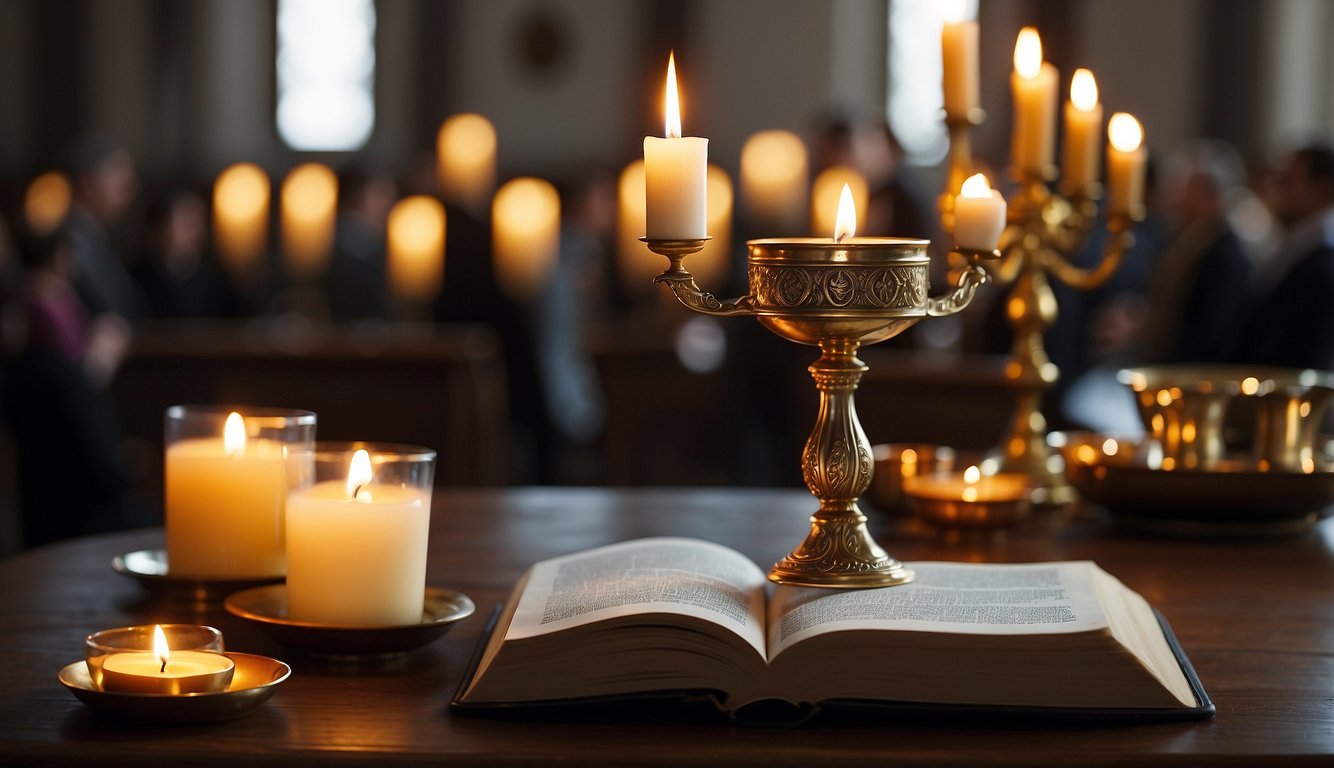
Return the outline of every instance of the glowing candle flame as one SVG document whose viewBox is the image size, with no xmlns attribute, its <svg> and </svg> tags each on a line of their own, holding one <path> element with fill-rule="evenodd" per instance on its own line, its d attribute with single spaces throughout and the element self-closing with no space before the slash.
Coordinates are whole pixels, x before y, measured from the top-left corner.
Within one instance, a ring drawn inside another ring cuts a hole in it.
<svg viewBox="0 0 1334 768">
<path fill-rule="evenodd" d="M 239 413 L 233 412 L 227 417 L 224 428 L 224 451 L 226 455 L 231 456 L 241 455 L 245 452 L 247 436 L 244 420 Z"/>
<path fill-rule="evenodd" d="M 856 208 L 854 204 L 850 187 L 846 182 L 842 188 L 838 205 L 834 231 L 834 241 L 839 244 L 846 239 L 855 235 L 857 223 Z"/>
<path fill-rule="evenodd" d="M 1143 130 L 1141 124 L 1132 116 L 1126 113 L 1116 113 L 1111 118 L 1108 125 L 1108 134 L 1110 142 L 1117 151 L 1124 152 L 1133 152 L 1139 148 L 1143 139 Z"/>
<path fill-rule="evenodd" d="M 1097 105 L 1099 96 L 1096 81 L 1091 71 L 1087 69 L 1080 68 L 1075 71 L 1071 81 L 1071 101 L 1077 109 L 1083 112 L 1092 111 Z"/>
<path fill-rule="evenodd" d="M 968 19 L 968 5 L 967 0 L 946 0 L 941 7 L 943 18 L 946 23 L 957 23 L 962 22 Z"/>
<path fill-rule="evenodd" d="M 680 108 L 677 81 L 674 60 L 674 51 L 669 56 L 669 61 L 667 73 L 665 103 L 666 121 L 665 134 L 667 138 L 680 138 L 682 134 Z"/>
<path fill-rule="evenodd" d="M 971 176 L 963 183 L 960 193 L 961 197 L 974 198 L 988 198 L 992 197 L 992 191 L 986 178 L 983 174 L 978 173 Z"/>
<path fill-rule="evenodd" d="M 980 469 L 975 465 L 967 467 L 964 473 L 964 479 L 966 483 L 970 485 L 975 484 L 980 480 Z"/>
<path fill-rule="evenodd" d="M 354 454 L 349 467 L 346 489 L 349 499 L 361 501 L 371 501 L 370 493 L 363 488 L 371 482 L 373 472 L 369 453 L 363 449 L 358 449 Z"/>
<path fill-rule="evenodd" d="M 1025 79 L 1031 79 L 1037 77 L 1041 69 L 1042 61 L 1042 47 L 1040 37 L 1035 27 L 1025 27 L 1019 32 L 1014 53 L 1014 67 L 1016 72 Z"/>
<path fill-rule="evenodd" d="M 153 648 L 155 657 L 161 662 L 160 672 L 165 672 L 165 667 L 170 657 L 170 650 L 163 630 L 161 625 L 155 625 L 154 633 Z"/>
</svg>

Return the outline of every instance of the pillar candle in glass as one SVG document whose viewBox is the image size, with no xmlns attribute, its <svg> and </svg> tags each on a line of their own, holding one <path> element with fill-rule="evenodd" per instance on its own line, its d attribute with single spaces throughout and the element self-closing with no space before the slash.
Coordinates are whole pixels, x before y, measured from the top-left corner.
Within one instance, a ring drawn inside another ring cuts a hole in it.
<svg viewBox="0 0 1334 768">
<path fill-rule="evenodd" d="M 287 591 L 288 616 L 291 620 L 334 626 L 403 626 L 421 623 L 424 604 L 426 562 L 435 451 L 417 446 L 359 443 L 320 443 L 311 452 L 310 475 L 289 497 L 287 520 L 288 560 Z"/>
<path fill-rule="evenodd" d="M 1058 90 L 1057 72 L 1054 66 L 1042 60 L 1041 40 L 1035 28 L 1025 26 L 1018 35 L 1014 54 L 1014 71 L 1011 78 L 1014 116 L 1013 121 L 1011 159 L 1016 169 L 1029 175 L 1042 176 L 1051 164 L 1053 156 L 1055 119 Z"/>
<path fill-rule="evenodd" d="M 280 577 L 286 572 L 284 510 L 290 480 L 296 476 L 292 448 L 314 445 L 316 414 L 303 410 L 203 405 L 180 405 L 167 408 L 165 419 L 165 502 L 168 567 L 171 575 L 207 579 L 238 579 Z"/>
<path fill-rule="evenodd" d="M 682 136 L 681 118 L 673 54 L 669 59 L 666 94 L 666 138 L 644 137 L 646 206 L 646 238 L 659 240 L 698 239 L 707 237 L 706 214 L 707 138 Z"/>
</svg>

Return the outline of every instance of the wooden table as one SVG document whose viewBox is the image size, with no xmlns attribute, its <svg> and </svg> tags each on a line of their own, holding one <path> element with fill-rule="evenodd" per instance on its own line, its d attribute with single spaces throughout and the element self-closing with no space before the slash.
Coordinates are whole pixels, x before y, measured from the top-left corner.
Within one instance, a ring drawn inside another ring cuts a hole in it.
<svg viewBox="0 0 1334 768">
<path fill-rule="evenodd" d="M 535 560 L 615 541 L 649 535 L 680 534 L 712 538 L 767 564 L 797 542 L 813 503 L 803 491 L 526 489 L 524 491 L 437 491 L 431 532 L 428 583 L 459 589 L 477 600 L 480 614 L 395 666 L 357 675 L 307 662 L 223 612 L 197 616 L 146 602 L 138 584 L 109 570 L 113 555 L 162 544 L 160 529 L 101 536 L 45 547 L 0 564 L 0 762 L 17 764 L 232 765 L 516 764 L 520 763 L 809 766 L 818 764 L 981 765 L 1273 765 L 1281 762 L 1334 763 L 1334 524 L 1327 520 L 1303 537 L 1261 540 L 1166 539 L 1125 533 L 1095 519 L 1078 520 L 1055 529 L 1014 532 L 1002 541 L 951 546 L 928 530 L 878 528 L 880 541 L 902 559 L 1095 559 L 1165 612 L 1218 708 L 1217 718 L 1206 722 L 1097 727 L 1048 727 L 1041 724 L 927 721 L 819 725 L 788 730 L 722 726 L 669 716 L 616 722 L 520 722 L 452 717 L 446 706 L 483 627 L 485 610 L 504 598 L 516 577 Z M 113 722 L 94 713 L 56 683 L 56 671 L 82 656 L 82 637 L 90 631 L 124 624 L 171 620 L 208 621 L 225 630 L 229 648 L 284 658 L 295 671 L 267 704 L 243 719 L 208 725 L 157 727 Z"/>
</svg>

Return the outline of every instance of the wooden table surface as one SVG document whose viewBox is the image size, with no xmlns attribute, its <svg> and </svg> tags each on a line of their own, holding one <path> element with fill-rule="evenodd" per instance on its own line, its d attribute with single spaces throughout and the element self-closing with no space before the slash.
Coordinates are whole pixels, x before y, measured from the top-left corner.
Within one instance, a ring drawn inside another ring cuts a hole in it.
<svg viewBox="0 0 1334 768">
<path fill-rule="evenodd" d="M 96 536 L 35 550 L 0 563 L 0 764 L 233 765 L 519 764 L 524 763 L 812 766 L 817 764 L 984 765 L 1270 765 L 1289 762 L 1334 764 L 1334 523 L 1328 520 L 1302 536 L 1252 540 L 1159 538 L 1124 532 L 1090 517 L 1052 529 L 1013 532 L 1002 541 L 950 545 L 928 530 L 875 526 L 880 542 L 901 559 L 994 560 L 1094 559 L 1165 613 L 1217 706 L 1217 718 L 1204 722 L 1090 727 L 939 719 L 823 724 L 786 730 L 719 725 L 667 715 L 600 721 L 504 721 L 451 716 L 446 707 L 492 607 L 504 598 L 516 577 L 535 560 L 644 535 L 694 535 L 725 543 L 766 565 L 799 541 L 814 502 L 801 490 L 668 490 L 524 489 L 503 491 L 436 491 L 431 529 L 428 583 L 464 591 L 476 600 L 480 612 L 441 639 L 387 667 L 358 673 L 305 660 L 220 610 L 200 614 L 147 601 L 139 584 L 110 570 L 113 555 L 163 544 L 160 529 Z M 242 719 L 206 725 L 150 726 L 107 720 L 73 698 L 56 680 L 57 670 L 82 656 L 82 638 L 91 631 L 125 624 L 200 620 L 223 628 L 229 649 L 275 656 L 292 663 L 293 675 L 267 704 Z"/>
</svg>

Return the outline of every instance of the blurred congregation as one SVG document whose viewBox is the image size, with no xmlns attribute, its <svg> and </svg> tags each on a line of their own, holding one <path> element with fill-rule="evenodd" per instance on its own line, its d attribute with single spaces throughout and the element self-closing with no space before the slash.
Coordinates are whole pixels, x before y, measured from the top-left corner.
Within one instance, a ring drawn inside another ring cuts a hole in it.
<svg viewBox="0 0 1334 768">
<path fill-rule="evenodd" d="M 924 15 L 939 28 L 938 3 L 902 0 L 811 2 L 389 0 L 329 3 L 322 15 L 370 19 L 360 34 L 305 20 L 349 52 L 369 47 L 369 63 L 355 73 L 375 116 L 338 149 L 330 111 L 283 123 L 284 42 L 284 1 L 14 0 L 0 13 L 0 314 L 4 551 L 97 531 L 160 522 L 162 408 L 180 402 L 230 402 L 315 409 L 321 439 L 369 438 L 429 445 L 440 452 L 438 482 L 459 485 L 800 485 L 796 458 L 817 405 L 805 368 L 817 355 L 745 321 L 694 317 L 651 280 L 667 263 L 643 247 L 641 136 L 661 134 L 661 71 L 671 48 L 684 71 L 686 131 L 711 136 L 710 247 L 692 266 L 703 288 L 720 296 L 744 295 L 746 238 L 830 234 L 824 187 L 855 179 L 863 234 L 931 239 L 933 294 L 943 293 L 952 277 L 936 211 L 944 150 L 896 115 L 893 103 L 923 77 L 936 91 L 915 109 L 939 121 L 939 71 L 913 74 L 893 62 L 915 39 L 908 26 Z M 1092 293 L 1054 285 L 1059 313 L 1045 344 L 1062 375 L 1044 407 L 1053 428 L 1138 429 L 1133 406 L 1107 394 L 1122 366 L 1175 362 L 1334 369 L 1334 97 L 1328 92 L 1334 12 L 1326 3 L 980 0 L 988 98 L 979 156 L 1003 165 L 1009 42 L 1020 24 L 1037 23 L 1058 65 L 1098 65 L 1106 101 L 1141 113 L 1151 153 L 1145 217 L 1116 276 Z M 871 442 L 917 439 L 982 450 L 999 438 L 1011 407 L 1001 370 L 1011 343 L 1005 290 L 984 288 L 976 307 L 860 353 L 871 365 L 857 403 Z M 1073 260 L 1096 264 L 1107 233 L 1101 230 Z M 1187 74 L 1143 77 L 1170 57 Z M 1305 79 L 1274 96 L 1273 82 L 1296 70 Z"/>
</svg>

